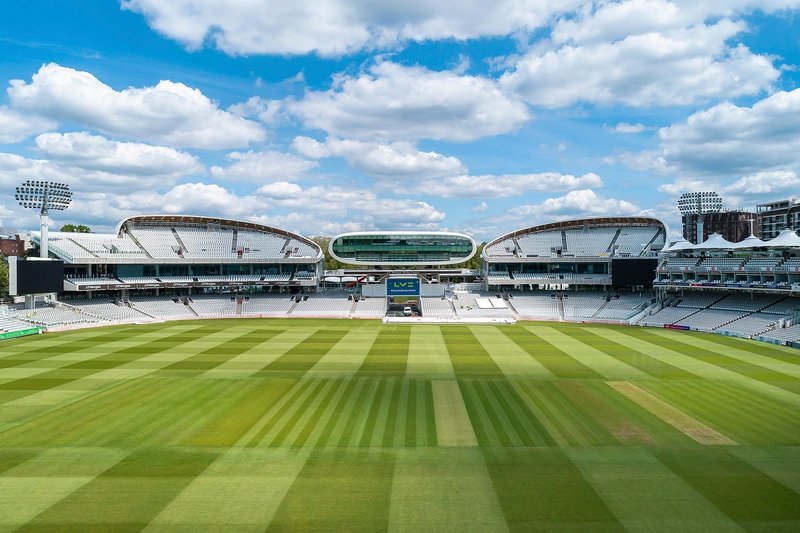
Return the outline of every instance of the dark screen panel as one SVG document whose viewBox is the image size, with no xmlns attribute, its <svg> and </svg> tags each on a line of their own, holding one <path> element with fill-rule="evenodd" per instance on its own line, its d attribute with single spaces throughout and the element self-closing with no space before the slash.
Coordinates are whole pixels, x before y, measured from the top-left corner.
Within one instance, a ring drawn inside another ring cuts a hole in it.
<svg viewBox="0 0 800 533">
<path fill-rule="evenodd" d="M 64 267 L 62 261 L 52 260 L 37 261 L 35 260 L 19 260 L 17 263 L 17 295 L 49 293 L 55 292 L 59 293 L 64 291 Z"/>
<path fill-rule="evenodd" d="M 633 258 L 631 259 L 612 259 L 612 285 L 616 287 L 637 286 L 652 287 L 657 266 L 657 259 L 653 258 Z"/>
</svg>

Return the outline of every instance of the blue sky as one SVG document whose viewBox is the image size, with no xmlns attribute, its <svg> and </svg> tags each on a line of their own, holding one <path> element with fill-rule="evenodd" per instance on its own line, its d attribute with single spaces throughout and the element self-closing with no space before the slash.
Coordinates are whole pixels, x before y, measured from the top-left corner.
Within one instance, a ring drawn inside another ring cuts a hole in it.
<svg viewBox="0 0 800 533">
<path fill-rule="evenodd" d="M 642 214 L 660 217 L 674 229 L 680 225 L 674 200 L 684 191 L 717 190 L 731 209 L 800 194 L 800 0 L 634 0 L 624 1 L 536 0 L 371 2 L 367 0 L 268 1 L 158 0 L 5 0 L 0 25 L 0 218 L 6 226 L 35 229 L 37 216 L 14 205 L 13 186 L 31 177 L 69 182 L 76 194 L 71 209 L 53 216 L 53 227 L 72 221 L 107 231 L 123 217 L 137 213 L 192 213 L 253 220 L 312 235 L 371 229 L 438 228 L 464 231 L 483 241 L 515 228 L 571 217 Z"/>
</svg>

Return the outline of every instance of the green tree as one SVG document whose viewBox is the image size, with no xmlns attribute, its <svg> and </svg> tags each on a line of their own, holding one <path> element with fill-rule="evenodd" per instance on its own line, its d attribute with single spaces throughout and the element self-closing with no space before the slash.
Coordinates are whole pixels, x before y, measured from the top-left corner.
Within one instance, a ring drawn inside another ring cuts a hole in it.
<svg viewBox="0 0 800 533">
<path fill-rule="evenodd" d="M 314 242 L 320 246 L 323 252 L 325 260 L 325 270 L 335 270 L 344 268 L 349 269 L 357 268 L 356 266 L 343 263 L 338 261 L 329 254 L 329 243 L 332 237 L 318 236 L 309 238 Z"/>
<path fill-rule="evenodd" d="M 62 232 L 88 233 L 92 232 L 88 226 L 83 225 L 66 224 L 59 230 Z"/>
<path fill-rule="evenodd" d="M 7 262 L 5 257 L 0 256 L 0 298 L 4 298 L 8 296 L 9 286 L 9 270 Z"/>
</svg>

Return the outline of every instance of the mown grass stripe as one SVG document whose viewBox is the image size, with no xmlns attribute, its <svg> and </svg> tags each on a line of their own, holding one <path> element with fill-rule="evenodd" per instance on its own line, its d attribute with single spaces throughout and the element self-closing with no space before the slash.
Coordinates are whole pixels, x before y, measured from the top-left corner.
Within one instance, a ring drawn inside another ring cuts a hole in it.
<svg viewBox="0 0 800 533">
<path fill-rule="evenodd" d="M 410 394 L 409 387 L 410 379 L 405 379 L 400 382 L 399 402 L 398 401 L 395 419 L 395 434 L 392 446 L 395 448 L 402 448 L 406 446 L 407 423 L 409 406 L 409 398 Z"/>
<path fill-rule="evenodd" d="M 375 434 L 382 403 L 387 396 L 388 380 L 384 379 L 380 379 L 374 396 L 370 401 L 368 406 L 365 406 L 365 410 L 369 413 L 359 435 L 356 438 L 356 445 L 362 447 L 369 447 Z"/>
<path fill-rule="evenodd" d="M 435 418 L 431 382 L 428 380 L 423 380 L 417 390 L 417 415 L 418 419 L 417 428 L 417 438 L 418 446 L 436 446 L 436 435 Z"/>
<path fill-rule="evenodd" d="M 519 381 L 515 381 L 510 384 L 516 391 L 520 399 L 528 410 L 538 419 L 542 426 L 557 446 L 566 446 L 575 442 L 574 434 L 576 433 L 573 428 L 569 428 L 569 421 L 565 424 L 561 424 L 561 417 L 554 417 L 551 412 L 553 408 L 545 402 L 543 402 L 531 384 Z"/>
<path fill-rule="evenodd" d="M 404 379 L 396 382 L 393 388 L 390 402 L 388 408 L 386 423 L 384 427 L 382 443 L 375 446 L 389 447 L 393 447 L 402 435 L 402 431 L 398 428 L 404 428 L 404 424 L 400 422 L 400 400 L 404 390 L 403 386 L 406 380 Z"/>
<path fill-rule="evenodd" d="M 161 372 L 186 370 L 193 371 L 205 371 L 215 368 L 239 354 L 259 344 L 267 341 L 284 330 L 272 330 L 257 334 L 255 330 L 251 329 L 237 336 L 227 339 L 222 343 L 215 345 L 204 350 L 195 355 L 174 363 L 165 367 Z"/>
<path fill-rule="evenodd" d="M 518 447 L 522 445 L 522 440 L 518 434 L 516 425 L 511 418 L 511 414 L 506 411 L 498 400 L 494 386 L 494 382 L 488 382 L 483 380 L 477 383 L 480 398 L 490 416 L 495 428 L 501 439 L 501 443 L 505 446 L 511 446 Z"/>
<path fill-rule="evenodd" d="M 555 377 L 546 367 L 502 333 L 497 329 L 509 326 L 469 326 L 475 338 L 482 346 L 505 376 L 509 378 L 519 377 L 534 378 L 538 377 L 550 379 Z"/>
<path fill-rule="evenodd" d="M 661 449 L 656 452 L 657 457 L 663 463 L 728 516 L 744 528 L 766 531 L 773 531 L 786 528 L 792 529 L 791 524 L 800 522 L 800 495 L 749 464 L 723 449 L 706 448 L 701 450 L 683 450 Z"/>
<path fill-rule="evenodd" d="M 418 396 L 417 394 L 418 380 L 410 380 L 408 383 L 407 398 L 405 414 L 405 434 L 404 445 L 408 447 L 415 447 L 417 444 L 417 400 Z"/>
<path fill-rule="evenodd" d="M 759 370 L 753 367 L 760 367 L 769 371 L 793 378 L 800 378 L 800 365 L 786 362 L 763 356 L 734 346 L 726 345 L 693 335 L 666 335 L 658 330 L 651 330 L 652 335 L 661 337 L 700 349 L 704 352 L 712 352 L 727 357 L 723 362 L 731 360 L 739 361 L 745 364 L 744 368 Z M 738 367 L 734 362 L 733 366 Z"/>
<path fill-rule="evenodd" d="M 322 436 L 325 429 L 332 416 L 338 412 L 338 407 L 354 382 L 343 379 L 336 379 L 334 383 L 334 387 L 329 395 L 323 401 L 313 414 L 309 418 L 294 440 L 292 446 L 299 447 L 303 447 L 308 449 L 316 446 Z"/>
<path fill-rule="evenodd" d="M 557 349 L 576 360 L 581 364 L 607 379 L 646 379 L 648 375 L 635 367 L 625 363 L 588 344 L 584 343 L 567 333 L 578 331 L 581 329 L 560 326 L 556 327 L 536 326 L 534 330 L 530 326 L 528 329 Z"/>
<path fill-rule="evenodd" d="M 271 376 L 283 372 L 301 373 L 297 377 L 309 370 L 335 345 L 340 341 L 345 334 L 345 330 L 320 329 L 273 361 L 266 365 L 253 376 L 258 377 Z"/>
<path fill-rule="evenodd" d="M 281 397 L 287 393 L 296 382 L 288 379 L 274 379 L 272 380 L 255 380 L 243 382 L 239 380 L 231 380 L 237 385 L 238 391 L 231 402 L 223 403 L 224 409 L 217 413 L 185 440 L 185 445 L 195 446 L 227 447 L 232 446 L 250 430 Z"/>
<path fill-rule="evenodd" d="M 527 408 L 527 404 L 519 395 L 513 384 L 504 382 L 496 382 L 492 384 L 499 390 L 498 398 L 505 409 L 511 412 L 519 422 L 519 427 L 518 432 L 523 439 L 526 446 L 553 446 L 555 442 L 535 413 Z"/>
<path fill-rule="evenodd" d="M 499 447 L 503 445 L 501 439 L 496 430 L 492 417 L 487 411 L 486 407 L 481 399 L 481 393 L 479 389 L 479 383 L 471 380 L 459 380 L 459 383 L 467 410 L 469 414 L 471 423 L 480 446 L 485 447 Z"/>
<path fill-rule="evenodd" d="M 503 373 L 488 353 L 477 340 L 471 330 L 466 326 L 441 326 L 442 334 L 456 377 L 503 377 Z"/>
<path fill-rule="evenodd" d="M 685 434 L 699 443 L 706 445 L 734 445 L 736 442 L 707 425 L 703 423 L 672 405 L 629 382 L 608 382 L 608 385 L 618 392 L 624 395 Z"/>
<path fill-rule="evenodd" d="M 395 391 L 399 386 L 399 380 L 395 379 L 389 379 L 386 384 L 377 417 L 373 427 L 371 440 L 364 445 L 372 447 L 381 447 L 385 438 L 385 434 L 389 419 L 394 417 L 394 412 L 391 411 L 390 408 Z"/>
<path fill-rule="evenodd" d="M 558 378 L 593 379 L 599 379 L 603 378 L 598 373 L 576 360 L 535 334 L 535 330 L 520 325 L 512 328 L 501 328 L 500 331 L 520 347 L 527 352 L 549 370 L 549 372 Z"/>
<path fill-rule="evenodd" d="M 350 447 L 357 446 L 360 439 L 361 434 L 366 423 L 369 412 L 369 407 L 380 383 L 378 379 L 369 379 L 366 386 L 361 392 L 354 407 L 348 414 L 348 421 L 339 439 L 339 447 Z"/>
<path fill-rule="evenodd" d="M 337 407 L 336 416 L 330 418 L 319 438 L 319 445 L 328 448 L 338 446 L 347 425 L 352 418 L 355 407 L 358 403 L 358 400 L 365 392 L 368 380 L 364 379 L 353 379 L 348 381 L 348 387 L 341 401 L 344 402 L 341 408 Z"/>
<path fill-rule="evenodd" d="M 700 359 L 663 346 L 665 342 L 660 337 L 656 337 L 656 343 L 650 342 L 641 338 L 640 328 L 631 328 L 625 332 L 613 330 L 597 330 L 597 334 L 616 342 L 625 344 L 640 352 L 673 365 L 679 367 L 700 377 L 713 380 L 723 379 L 736 382 L 747 387 L 767 394 L 774 398 L 780 399 L 800 407 L 800 396 L 766 382 L 750 378 L 730 369 L 704 361 Z"/>
<path fill-rule="evenodd" d="M 616 518 L 570 459 L 559 448 L 483 448 L 486 466 L 510 531 L 618 531 L 622 528 Z"/>
<path fill-rule="evenodd" d="M 308 385 L 310 381 L 302 380 L 293 380 L 292 386 L 283 394 L 276 401 L 265 413 L 242 437 L 235 445 L 240 446 L 253 447 L 257 445 L 271 428 L 270 422 L 283 411 L 297 397 L 302 393 Z"/>
<path fill-rule="evenodd" d="M 311 420 L 317 418 L 331 400 L 336 394 L 338 383 L 334 380 L 325 380 L 322 388 L 318 390 L 307 399 L 284 426 L 282 430 L 278 433 L 271 444 L 273 446 L 302 446 L 302 443 L 296 443 L 298 437 Z"/>
<path fill-rule="evenodd" d="M 477 446 L 477 441 L 457 382 L 453 380 L 436 380 L 431 382 L 433 404 L 437 435 L 437 445 L 441 447 L 464 446 Z"/>
<path fill-rule="evenodd" d="M 592 346 L 601 351 L 656 378 L 671 379 L 689 379 L 697 377 L 685 370 L 634 350 L 628 346 L 611 340 L 595 333 L 596 328 L 583 327 L 580 333 L 581 341 Z"/>
<path fill-rule="evenodd" d="M 354 376 L 362 365 L 378 334 L 378 329 L 359 329 L 348 330 L 338 343 L 329 349 L 312 368 L 307 371 L 305 376 L 309 378 L 346 377 Z"/>
<path fill-rule="evenodd" d="M 287 426 L 290 427 L 295 417 L 301 416 L 305 407 L 314 401 L 315 397 L 327 382 L 324 380 L 301 380 L 302 386 L 297 389 L 291 400 L 286 402 L 279 410 L 278 408 L 272 417 L 257 435 L 261 437 L 255 445 L 258 446 L 273 446 L 278 436 L 287 430 Z"/>
<path fill-rule="evenodd" d="M 359 370 L 360 375 L 377 375 L 381 376 L 390 375 L 402 376 L 406 373 L 411 329 L 407 326 L 392 326 L 380 330 L 371 348 Z"/>
<path fill-rule="evenodd" d="M 454 371 L 440 327 L 435 325 L 411 325 L 410 330 L 407 369 L 407 375 L 413 377 L 444 378 L 454 377 Z"/>
<path fill-rule="evenodd" d="M 565 452 L 608 507 L 627 530 L 635 532 L 701 532 L 705 531 L 726 532 L 740 532 L 739 526 L 655 458 L 648 449 L 633 447 L 626 448 L 572 449 Z"/>
<path fill-rule="evenodd" d="M 267 365 L 311 336 L 316 330 L 302 325 L 289 328 L 265 341 L 261 342 L 244 352 L 239 354 L 216 367 L 205 372 L 203 377 L 218 378 L 216 377 L 248 378 L 260 371 Z"/>
</svg>

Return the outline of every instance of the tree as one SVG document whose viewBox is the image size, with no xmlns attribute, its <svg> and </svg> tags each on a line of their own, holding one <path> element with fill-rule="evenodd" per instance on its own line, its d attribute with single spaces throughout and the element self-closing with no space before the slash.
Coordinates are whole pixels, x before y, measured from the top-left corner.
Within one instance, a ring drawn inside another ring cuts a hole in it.
<svg viewBox="0 0 800 533">
<path fill-rule="evenodd" d="M 325 270 L 335 270 L 345 268 L 357 268 L 353 265 L 349 265 L 338 261 L 332 257 L 329 251 L 329 243 L 331 239 L 330 237 L 320 236 L 316 236 L 309 239 L 319 245 L 323 252 L 325 260 Z"/>
<path fill-rule="evenodd" d="M 62 232 L 88 233 L 91 233 L 91 228 L 84 225 L 80 225 L 66 224 L 59 230 Z"/>
<path fill-rule="evenodd" d="M 9 270 L 7 262 L 5 257 L 0 256 L 0 298 L 4 298 L 8 296 L 9 286 Z"/>
</svg>

